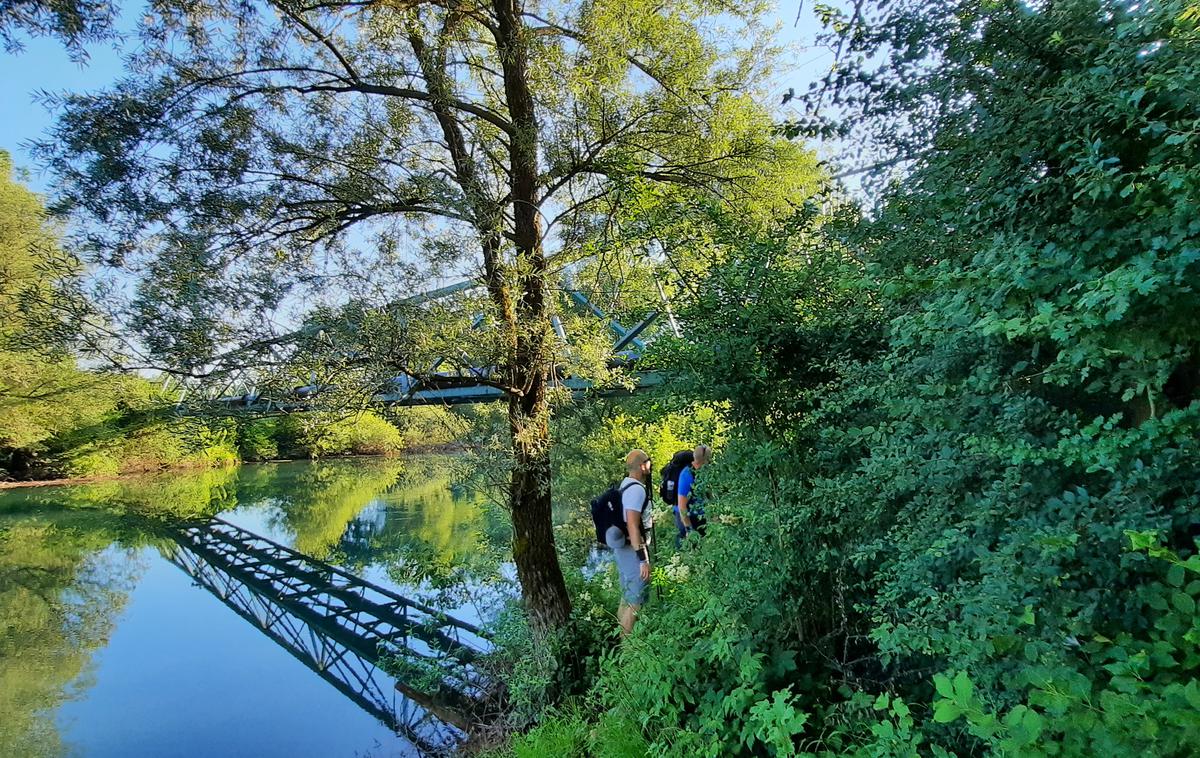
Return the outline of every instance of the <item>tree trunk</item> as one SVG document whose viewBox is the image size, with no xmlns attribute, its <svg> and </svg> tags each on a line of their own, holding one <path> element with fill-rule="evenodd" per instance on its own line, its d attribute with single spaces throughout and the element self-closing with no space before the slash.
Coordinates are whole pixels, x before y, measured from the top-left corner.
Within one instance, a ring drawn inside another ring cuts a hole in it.
<svg viewBox="0 0 1200 758">
<path fill-rule="evenodd" d="M 510 507 L 513 525 L 513 556 L 530 624 L 535 636 L 540 637 L 565 625 L 570 616 L 571 606 L 556 550 L 552 520 L 551 473 L 549 446 L 548 409 L 543 392 L 540 401 L 531 402 L 529 397 L 513 397 L 509 404 L 509 417 L 514 456 L 510 492 Z"/>
<path fill-rule="evenodd" d="M 552 527 L 549 407 L 547 394 L 549 317 L 546 300 L 546 270 L 538 198 L 538 136 L 535 106 L 528 80 L 528 48 L 519 14 L 519 0 L 493 0 L 497 23 L 495 34 L 505 89 L 505 98 L 514 130 L 509 151 L 513 242 L 516 249 L 513 335 L 509 411 L 513 456 L 510 502 L 513 524 L 513 554 L 532 630 L 537 637 L 566 625 L 572 608 L 558 560 Z"/>
</svg>

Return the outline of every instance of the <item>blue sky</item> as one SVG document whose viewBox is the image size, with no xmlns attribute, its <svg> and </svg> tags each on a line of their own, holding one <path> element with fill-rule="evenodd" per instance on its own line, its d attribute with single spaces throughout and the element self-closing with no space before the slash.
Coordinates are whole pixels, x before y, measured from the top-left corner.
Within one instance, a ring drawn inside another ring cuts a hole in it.
<svg viewBox="0 0 1200 758">
<path fill-rule="evenodd" d="M 88 91 L 102 88 L 119 77 L 121 70 L 121 53 L 108 43 L 88 46 L 89 60 L 83 65 L 73 62 L 58 41 L 47 39 L 26 40 L 25 50 L 15 54 L 0 53 L 0 148 L 11 152 L 16 167 L 28 169 L 30 186 L 40 192 L 47 192 L 50 179 L 34 162 L 23 145 L 43 136 L 53 120 L 43 106 L 34 102 L 37 91 Z M 773 18 L 781 23 L 780 39 L 790 46 L 789 69 L 778 78 L 777 87 L 780 95 L 790 87 L 800 93 L 827 68 L 832 57 L 829 51 L 812 46 L 818 27 L 811 14 L 811 3 L 805 3 L 799 24 L 795 24 L 802 0 L 787 0 L 776 8 Z M 132 15 L 141 3 L 126 7 L 127 28 L 132 27 Z"/>
<path fill-rule="evenodd" d="M 57 91 L 84 91 L 102 88 L 118 77 L 121 70 L 120 54 L 109 45 L 93 45 L 88 48 L 89 61 L 83 66 L 70 60 L 61 43 L 48 39 L 26 40 L 25 50 L 15 54 L 0 53 L 0 147 L 11 153 L 17 167 L 31 170 L 31 185 L 39 191 L 45 191 L 48 177 L 40 175 L 22 144 L 42 137 L 52 123 L 52 118 L 42 105 L 35 103 L 35 93 L 40 90 Z"/>
</svg>

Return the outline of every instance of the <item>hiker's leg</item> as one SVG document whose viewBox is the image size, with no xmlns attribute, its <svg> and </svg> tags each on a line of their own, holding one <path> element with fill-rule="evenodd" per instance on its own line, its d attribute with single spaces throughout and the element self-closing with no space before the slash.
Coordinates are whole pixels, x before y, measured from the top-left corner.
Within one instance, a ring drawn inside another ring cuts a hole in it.
<svg viewBox="0 0 1200 758">
<path fill-rule="evenodd" d="M 620 619 L 622 630 L 622 636 L 626 636 L 631 633 L 639 611 L 640 606 L 626 603 L 621 610 Z"/>
<path fill-rule="evenodd" d="M 629 634 L 633 627 L 638 610 L 646 598 L 647 582 L 641 578 L 641 563 L 635 551 L 628 544 L 613 550 L 619 573 L 622 603 L 618 613 L 623 635 Z"/>
</svg>

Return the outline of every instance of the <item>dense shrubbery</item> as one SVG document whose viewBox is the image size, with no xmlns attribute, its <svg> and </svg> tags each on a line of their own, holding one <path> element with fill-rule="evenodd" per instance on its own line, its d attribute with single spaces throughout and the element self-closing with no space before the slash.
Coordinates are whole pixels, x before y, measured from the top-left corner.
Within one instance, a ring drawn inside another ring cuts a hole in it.
<svg viewBox="0 0 1200 758">
<path fill-rule="evenodd" d="M 318 458 L 333 455 L 388 455 L 397 453 L 405 444 L 399 430 L 385 419 L 369 411 L 354 415 L 337 415 L 321 413 L 296 414 L 280 418 L 272 427 L 277 448 L 284 456 Z"/>
<path fill-rule="evenodd" d="M 690 339 L 663 354 L 681 396 L 719 405 L 732 424 L 729 443 L 704 479 L 718 523 L 702 546 L 685 554 L 686 578 L 667 579 L 669 594 L 648 609 L 636 634 L 606 661 L 590 695 L 608 719 L 637 724 L 653 755 L 1188 755 L 1200 744 L 1200 560 L 1194 540 L 1199 530 L 1200 316 L 1194 284 L 1200 272 L 1200 37 L 1197 6 L 1176 2 L 1137 5 L 1077 0 L 1034 7 L 1023 3 L 892 4 L 879 23 L 850 42 L 888 55 L 881 70 L 846 73 L 842 100 L 871 119 L 888 112 L 905 126 L 895 136 L 928 148 L 867 220 L 804 214 L 774 234 L 756 235 L 716 218 L 711 232 L 720 250 L 683 319 Z M 569 711 L 524 738 L 568 740 L 582 756 L 589 730 Z"/>
<path fill-rule="evenodd" d="M 405 444 L 399 429 L 383 417 L 367 411 L 357 416 L 328 418 L 316 413 L 235 421 L 179 417 L 172 414 L 147 382 L 134 378 L 100 376 L 87 379 L 91 382 L 121 389 L 106 406 L 93 393 L 87 400 L 95 417 L 90 424 L 64 427 L 28 451 L 25 460 L 35 462 L 36 466 L 11 473 L 35 473 L 43 476 L 100 477 L 173 468 L 196 468 L 235 465 L 240 461 L 262 461 L 283 458 L 317 458 L 340 455 L 395 455 Z"/>
</svg>

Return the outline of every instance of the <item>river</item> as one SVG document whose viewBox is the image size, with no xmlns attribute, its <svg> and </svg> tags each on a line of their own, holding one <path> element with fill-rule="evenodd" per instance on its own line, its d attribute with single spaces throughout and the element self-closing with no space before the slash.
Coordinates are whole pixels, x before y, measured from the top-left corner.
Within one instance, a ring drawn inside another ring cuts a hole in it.
<svg viewBox="0 0 1200 758">
<path fill-rule="evenodd" d="M 403 697 L 366 648 L 346 642 L 342 626 L 314 622 L 304 604 L 316 597 L 352 598 L 345 587 L 323 594 L 298 584 L 362 577 L 385 607 L 418 614 L 386 592 L 444 612 L 467 627 L 491 619 L 512 589 L 512 568 L 502 561 L 505 527 L 478 499 L 455 492 L 450 483 L 451 459 L 432 456 L 400 460 L 349 460 L 252 465 L 230 470 L 183 472 L 92 485 L 0 490 L 0 756 L 408 756 L 460 734 Z M 354 608 L 336 606 L 333 620 L 369 624 Z M 313 568 L 286 548 L 340 569 Z"/>
</svg>

